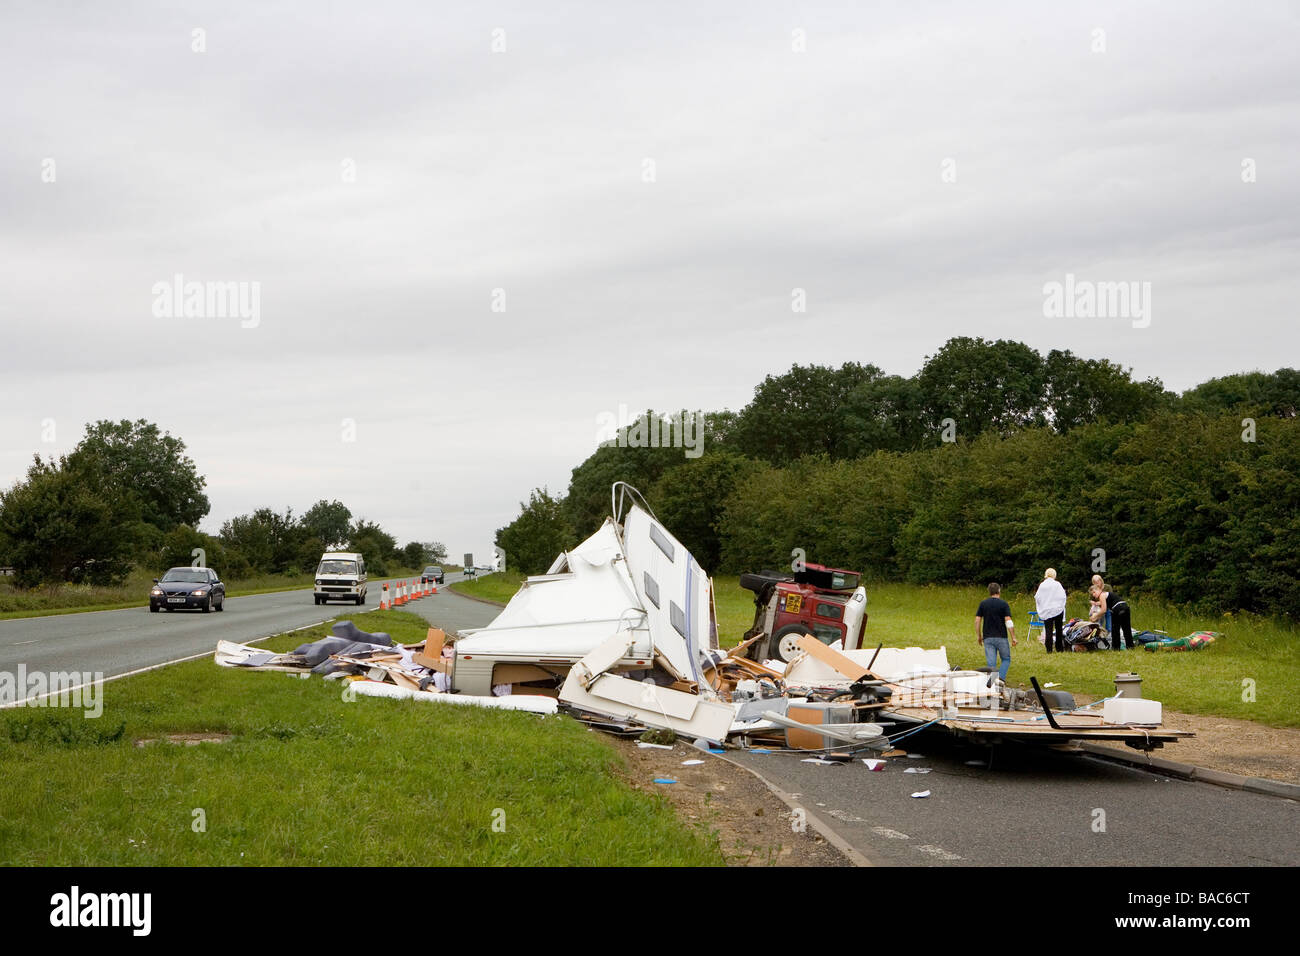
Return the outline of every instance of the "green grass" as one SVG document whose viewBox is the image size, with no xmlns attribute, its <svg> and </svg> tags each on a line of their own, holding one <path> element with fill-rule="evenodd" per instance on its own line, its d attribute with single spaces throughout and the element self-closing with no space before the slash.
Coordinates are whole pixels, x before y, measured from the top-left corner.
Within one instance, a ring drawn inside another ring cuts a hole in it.
<svg viewBox="0 0 1300 956">
<path fill-rule="evenodd" d="M 102 718 L 85 720 L 80 711 L 30 708 L 0 711 L 0 759 L 7 785 L 0 789 L 0 865 L 715 865 L 724 862 L 715 834 L 683 825 L 663 797 L 635 791 L 619 778 L 621 759 L 605 741 L 572 719 L 361 697 L 344 703 L 337 681 L 220 668 L 207 658 L 104 684 Z M 406 642 L 423 638 L 428 623 L 409 613 L 372 611 L 352 616 L 364 630 L 383 630 Z M 226 743 L 134 745 L 137 739 L 208 731 L 235 735 Z M 324 627 L 273 638 L 261 646 L 283 651 L 328 632 Z M 206 831 L 195 832 L 196 809 L 206 817 Z M 504 819 L 504 832 L 494 832 L 493 821 Z"/>
<path fill-rule="evenodd" d="M 503 604 L 507 603 L 523 584 L 526 575 L 516 571 L 508 570 L 503 572 L 496 572 L 482 576 L 472 581 L 463 581 L 452 584 L 450 589 L 470 596 Z"/>
<path fill-rule="evenodd" d="M 57 584 L 28 589 L 17 588 L 9 577 L 0 578 L 0 620 L 147 606 L 152 579 L 162 571 L 136 571 L 132 572 L 123 584 L 114 586 L 95 586 L 79 584 Z M 313 587 L 314 573 L 293 575 L 267 574 L 226 581 L 228 597 L 236 597 Z M 371 576 L 378 581 L 387 577 L 408 578 L 418 575 L 418 570 L 400 569 L 385 577 Z"/>
<path fill-rule="evenodd" d="M 1246 719 L 1277 727 L 1300 727 L 1300 709 L 1294 705 L 1300 690 L 1300 628 L 1287 622 L 1247 614 L 1216 616 L 1197 615 L 1151 599 L 1131 600 L 1134 629 L 1160 629 L 1177 638 L 1203 628 L 1224 633 L 1216 643 L 1196 652 L 1110 652 L 1047 654 L 1036 637 L 1029 638 L 1028 621 L 1035 604 L 1030 594 L 1003 594 L 1012 606 L 1019 643 L 1013 650 L 1008 682 L 1028 685 L 1029 676 L 1062 683 L 1064 689 L 1101 698 L 1114 693 L 1114 674 L 1132 669 L 1143 677 L 1143 695 L 1159 700 L 1172 711 Z M 868 585 L 868 621 L 864 645 L 946 647 L 951 664 L 983 666 L 983 654 L 974 637 L 974 611 L 987 592 L 983 588 L 882 583 Z M 714 581 L 720 635 L 725 646 L 734 646 L 753 621 L 753 593 L 740 588 L 737 576 L 717 576 Z M 1083 592 L 1071 593 L 1067 617 L 1086 617 L 1087 605 Z M 1254 680 L 1255 702 L 1243 701 L 1243 680 Z"/>
</svg>

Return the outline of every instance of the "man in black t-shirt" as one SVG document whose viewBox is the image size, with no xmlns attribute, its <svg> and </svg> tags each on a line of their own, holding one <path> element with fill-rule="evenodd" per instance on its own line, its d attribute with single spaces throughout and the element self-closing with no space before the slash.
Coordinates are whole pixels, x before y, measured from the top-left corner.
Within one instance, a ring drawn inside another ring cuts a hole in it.
<svg viewBox="0 0 1300 956">
<path fill-rule="evenodd" d="M 995 582 L 988 585 L 989 596 L 980 602 L 975 619 L 976 639 L 984 648 L 987 667 L 997 666 L 1000 655 L 999 677 L 1005 682 L 1010 662 L 1010 650 L 1017 642 L 1014 633 L 1014 625 L 1009 604 L 1000 597 L 1000 585 Z"/>
</svg>

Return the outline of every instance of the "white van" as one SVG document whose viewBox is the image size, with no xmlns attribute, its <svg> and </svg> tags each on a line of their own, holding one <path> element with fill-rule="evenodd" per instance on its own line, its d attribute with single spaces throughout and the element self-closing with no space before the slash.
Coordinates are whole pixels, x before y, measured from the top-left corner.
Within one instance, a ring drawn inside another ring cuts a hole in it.
<svg viewBox="0 0 1300 956">
<path fill-rule="evenodd" d="M 366 604 L 367 586 L 367 577 L 363 555 L 353 552 L 327 552 L 322 555 L 316 574 L 314 599 L 318 606 L 332 599 L 350 600 L 359 605 Z"/>
</svg>

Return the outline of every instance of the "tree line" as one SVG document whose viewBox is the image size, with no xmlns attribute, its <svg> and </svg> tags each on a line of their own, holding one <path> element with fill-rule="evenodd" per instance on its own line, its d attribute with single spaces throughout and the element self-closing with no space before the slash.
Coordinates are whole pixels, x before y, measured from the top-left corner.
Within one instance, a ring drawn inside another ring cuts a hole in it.
<svg viewBox="0 0 1300 956">
<path fill-rule="evenodd" d="M 412 567 L 446 560 L 446 549 L 440 542 L 410 542 L 400 548 L 396 539 L 376 523 L 354 516 L 342 502 L 320 500 L 301 514 L 264 507 L 224 522 L 216 536 L 196 530 L 210 510 L 205 479 L 185 452 L 185 443 L 145 420 L 89 423 L 82 441 L 66 456 L 35 457 L 25 477 L 0 494 L 0 565 L 14 567 L 16 583 L 24 587 L 60 583 L 119 584 L 135 566 L 159 569 L 202 561 L 230 580 L 265 575 L 311 573 L 324 550 L 354 550 L 365 555 L 368 571 L 382 575 L 397 567 Z"/>
<path fill-rule="evenodd" d="M 1058 567 L 1067 586 L 1081 587 L 1097 569 L 1129 591 L 1147 591 L 1209 610 L 1242 609 L 1300 617 L 1300 373 L 1293 369 L 1226 375 L 1175 395 L 1154 378 L 1139 381 L 1118 365 L 1054 350 L 1044 355 L 1021 343 L 956 337 L 944 345 L 913 377 L 889 375 L 872 365 L 801 366 L 764 378 L 743 410 L 706 413 L 704 454 L 688 459 L 678 449 L 607 442 L 577 467 L 563 496 L 538 488 L 496 539 L 515 568 L 533 573 L 545 568 L 559 551 L 595 530 L 608 512 L 610 484 L 624 479 L 642 490 L 660 518 L 709 570 L 731 573 L 787 565 L 795 548 L 810 560 L 860 570 L 872 578 L 927 583 L 988 583 L 1030 588 L 1048 565 Z"/>
</svg>

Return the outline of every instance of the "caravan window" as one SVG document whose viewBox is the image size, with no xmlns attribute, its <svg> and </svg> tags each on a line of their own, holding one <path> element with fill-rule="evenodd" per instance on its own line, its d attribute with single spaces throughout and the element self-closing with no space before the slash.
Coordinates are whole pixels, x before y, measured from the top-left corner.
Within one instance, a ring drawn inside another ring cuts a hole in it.
<svg viewBox="0 0 1300 956">
<path fill-rule="evenodd" d="M 674 602 L 670 602 L 670 617 L 671 623 L 675 630 L 684 637 L 686 637 L 686 619 L 684 611 Z"/>
<path fill-rule="evenodd" d="M 661 607 L 660 602 L 659 589 L 656 581 L 650 576 L 649 572 L 644 572 L 644 588 L 647 598 L 653 603 L 656 608 Z"/>
<path fill-rule="evenodd" d="M 662 530 L 656 525 L 652 523 L 649 526 L 649 532 L 651 537 L 654 542 L 669 559 L 671 562 L 674 558 L 674 547 Z"/>
</svg>

